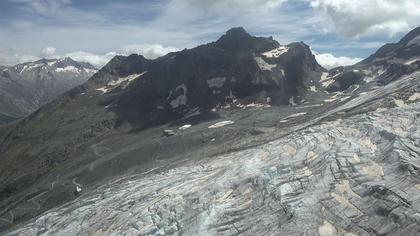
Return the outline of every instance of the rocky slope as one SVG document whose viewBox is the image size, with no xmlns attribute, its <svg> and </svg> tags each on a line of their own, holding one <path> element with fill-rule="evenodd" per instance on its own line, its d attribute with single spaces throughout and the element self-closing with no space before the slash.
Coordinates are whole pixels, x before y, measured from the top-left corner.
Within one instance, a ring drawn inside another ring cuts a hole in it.
<svg viewBox="0 0 420 236">
<path fill-rule="evenodd" d="M 68 90 L 85 82 L 97 71 L 92 65 L 85 63 L 77 62 L 69 58 L 61 59 L 43 59 L 38 61 L 21 64 L 10 67 L 2 67 L 0 73 L 0 124 L 9 121 L 19 118 L 25 117 L 43 105 L 51 101 Z"/>
<path fill-rule="evenodd" d="M 397 43 L 386 44 L 375 53 L 368 58 L 352 66 L 336 68 L 330 71 L 329 75 L 324 75 L 325 79 L 324 84 L 330 92 L 342 91 L 348 89 L 352 86 L 354 87 L 365 86 L 371 84 L 382 85 L 387 84 L 392 81 L 399 78 L 404 75 L 410 74 L 420 69 L 420 26 L 410 32 Z"/>
<path fill-rule="evenodd" d="M 395 79 L 382 86 L 372 83 L 335 93 L 325 92 L 325 82 L 333 81 L 317 63 L 306 45 L 297 42 L 283 47 L 270 38 L 254 38 L 239 27 L 229 31 L 216 42 L 175 53 L 153 60 L 136 55 L 115 58 L 84 84 L 68 92 L 21 122 L 2 139 L 0 149 L 0 215 L 0 229 L 10 235 L 231 235 L 318 235 L 417 235 L 420 229 L 419 212 L 419 128 L 420 75 L 417 71 Z"/>
</svg>

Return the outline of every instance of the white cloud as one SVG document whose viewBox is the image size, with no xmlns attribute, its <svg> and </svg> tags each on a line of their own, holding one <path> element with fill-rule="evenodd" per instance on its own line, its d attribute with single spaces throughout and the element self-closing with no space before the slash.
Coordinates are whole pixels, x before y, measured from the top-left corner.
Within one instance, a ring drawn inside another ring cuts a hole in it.
<svg viewBox="0 0 420 236">
<path fill-rule="evenodd" d="M 47 58 L 54 57 L 56 56 L 57 52 L 56 53 L 56 48 L 52 47 L 47 47 L 43 49 L 41 53 L 42 56 Z"/>
<path fill-rule="evenodd" d="M 355 64 L 363 59 L 360 58 L 355 58 L 340 56 L 342 57 L 335 57 L 334 55 L 327 53 L 320 54 L 314 53 L 316 59 L 320 65 L 327 69 L 331 69 L 340 66 L 346 66 Z"/>
<path fill-rule="evenodd" d="M 325 13 L 330 19 L 338 34 L 348 37 L 357 37 L 369 35 L 384 35 L 392 36 L 398 33 L 405 32 L 417 25 L 420 20 L 420 11 L 418 11 L 420 4 L 420 0 L 334 0 L 308 0 L 312 8 Z"/>
<path fill-rule="evenodd" d="M 179 49 L 175 47 L 170 46 L 166 47 L 158 44 L 134 44 L 130 45 L 122 46 L 120 52 L 125 55 L 134 54 L 138 54 L 142 55 L 147 58 L 152 59 L 165 55 L 171 52 L 179 51 Z"/>
<path fill-rule="evenodd" d="M 266 7 L 270 8 L 279 6 L 280 5 L 289 0 L 186 0 L 194 6 L 199 6 L 201 7 L 217 9 L 217 10 L 226 9 L 230 11 L 257 7 L 259 8 Z"/>
<path fill-rule="evenodd" d="M 0 65 L 10 66 L 18 63 L 22 63 L 30 61 L 38 60 L 39 58 L 35 56 L 29 55 L 23 54 L 25 55 L 20 55 L 12 51 L 11 49 L 3 48 L 0 47 Z"/>
<path fill-rule="evenodd" d="M 47 47 L 41 50 L 40 56 L 20 55 L 16 53 L 9 49 L 0 48 L 0 65 L 11 65 L 38 60 L 42 58 L 58 58 L 69 57 L 77 61 L 83 62 L 87 62 L 97 67 L 101 67 L 110 61 L 113 57 L 117 55 L 122 55 L 139 54 L 149 59 L 154 59 L 158 57 L 163 56 L 171 52 L 180 51 L 176 47 L 168 46 L 164 46 L 157 44 L 132 44 L 119 47 L 118 50 L 102 54 L 98 53 L 94 53 L 85 51 L 78 51 L 67 53 L 58 53 L 55 47 Z"/>
<path fill-rule="evenodd" d="M 87 62 L 93 65 L 98 68 L 101 67 L 110 61 L 114 56 L 118 55 L 119 54 L 115 52 L 111 52 L 104 54 L 97 54 L 89 52 L 81 51 L 77 51 L 75 52 L 67 53 L 58 57 L 69 57 L 73 59 L 74 60 L 82 62 Z"/>
<path fill-rule="evenodd" d="M 89 52 L 81 51 L 73 52 L 64 54 L 58 57 L 70 57 L 76 61 L 87 62 L 97 67 L 101 67 L 110 61 L 114 56 L 119 55 L 123 55 L 127 56 L 131 54 L 139 54 L 149 59 L 154 59 L 158 57 L 163 56 L 171 52 L 180 51 L 176 47 L 168 46 L 167 47 L 157 44 L 133 44 L 127 45 L 121 47 L 115 52 L 111 52 L 103 54 L 97 54 Z"/>
<path fill-rule="evenodd" d="M 66 4 L 67 6 L 70 2 L 70 0 L 13 0 L 16 2 L 25 4 L 26 9 L 33 12 L 43 16 L 48 16 L 54 14 L 59 14 L 59 11 L 56 10 L 62 9 Z"/>
</svg>

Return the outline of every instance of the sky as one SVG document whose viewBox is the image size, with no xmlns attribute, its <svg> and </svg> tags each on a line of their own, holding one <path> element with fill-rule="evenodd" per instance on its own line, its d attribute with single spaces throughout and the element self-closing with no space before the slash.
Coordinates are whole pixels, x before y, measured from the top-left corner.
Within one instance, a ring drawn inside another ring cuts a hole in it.
<svg viewBox="0 0 420 236">
<path fill-rule="evenodd" d="M 45 58 L 55 58 L 69 56 L 76 60 L 89 62 L 98 67 L 104 66 L 114 55 L 141 54 L 148 58 L 155 58 L 170 52 L 193 47 L 216 40 L 230 28 L 240 26 L 244 27 L 251 34 L 261 36 L 272 36 L 283 45 L 301 40 L 309 45 L 320 64 L 327 68 L 352 64 L 370 55 L 385 43 L 396 42 L 410 30 L 418 26 L 420 19 L 420 0 L 198 0 L 0 0 L 0 65 L 10 65 Z"/>
</svg>

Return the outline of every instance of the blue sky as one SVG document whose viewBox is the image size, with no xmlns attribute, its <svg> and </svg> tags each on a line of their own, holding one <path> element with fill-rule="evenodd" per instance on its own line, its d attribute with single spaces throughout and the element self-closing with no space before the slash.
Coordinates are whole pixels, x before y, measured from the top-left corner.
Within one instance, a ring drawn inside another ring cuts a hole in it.
<svg viewBox="0 0 420 236">
<path fill-rule="evenodd" d="M 242 0 L 121 0 L 117 1 L 105 0 L 1 0 L 0 7 L 0 64 L 13 64 L 43 57 L 53 57 L 70 56 L 78 60 L 88 61 L 100 67 L 116 54 L 140 53 L 151 58 L 160 56 L 168 52 L 190 47 L 215 40 L 231 27 L 242 26 L 252 34 L 264 36 L 272 36 L 283 44 L 298 41 L 303 41 L 311 46 L 319 61 L 326 67 L 353 63 L 368 56 L 384 43 L 397 41 L 420 21 L 420 0 Z"/>
</svg>

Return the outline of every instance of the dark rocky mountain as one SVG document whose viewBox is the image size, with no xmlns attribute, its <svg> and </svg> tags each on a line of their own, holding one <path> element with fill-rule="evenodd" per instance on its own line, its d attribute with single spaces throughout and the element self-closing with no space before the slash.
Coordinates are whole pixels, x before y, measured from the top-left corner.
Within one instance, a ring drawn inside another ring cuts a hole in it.
<svg viewBox="0 0 420 236">
<path fill-rule="evenodd" d="M 325 92 L 347 68 L 339 68 L 328 72 L 318 65 L 306 44 L 296 42 L 283 47 L 271 38 L 252 37 L 240 27 L 229 31 L 215 42 L 150 60 L 138 55 L 116 57 L 83 84 L 66 93 L 12 127 L 0 127 L 5 134 L 0 136 L 0 229 L 8 235 L 123 235 L 354 235 L 416 235 L 420 230 L 419 216 L 419 148 L 418 115 L 420 107 L 420 72 L 415 71 L 381 86 L 376 83 L 360 83 L 338 93 Z"/>
<path fill-rule="evenodd" d="M 164 123 L 181 117 L 194 110 L 205 112 L 217 107 L 239 104 L 245 105 L 253 103 L 276 105 L 287 105 L 292 100 L 297 103 L 304 97 L 310 86 L 319 86 L 318 82 L 321 72 L 325 70 L 317 63 L 308 46 L 303 43 L 294 43 L 286 46 L 282 46 L 271 38 L 260 38 L 251 36 L 242 28 L 233 28 L 215 42 L 192 49 L 179 52 L 172 53 L 152 61 L 136 55 L 128 57 L 118 57 L 113 60 L 91 79 L 91 84 L 95 83 L 96 88 L 106 90 L 106 95 L 112 98 L 106 103 L 123 119 L 136 125 L 147 125 L 151 123 Z M 128 86 L 117 87 L 117 81 L 131 77 L 134 81 Z M 136 75 L 141 78 L 136 79 Z"/>
<path fill-rule="evenodd" d="M 375 53 L 366 59 L 352 66 L 335 68 L 329 72 L 328 79 L 331 79 L 328 85 L 328 91 L 333 92 L 346 90 L 353 85 L 364 86 L 367 84 L 372 83 L 379 85 L 385 85 L 398 78 L 412 73 L 420 68 L 420 26 L 410 32 L 397 43 L 386 44 Z"/>
<path fill-rule="evenodd" d="M 0 73 L 0 124 L 20 118 L 25 117 L 39 108 L 65 92 L 87 81 L 97 70 L 90 64 L 81 62 L 77 62 L 68 57 L 61 59 L 43 59 L 38 61 L 21 64 L 10 67 L 2 67 Z"/>
</svg>

